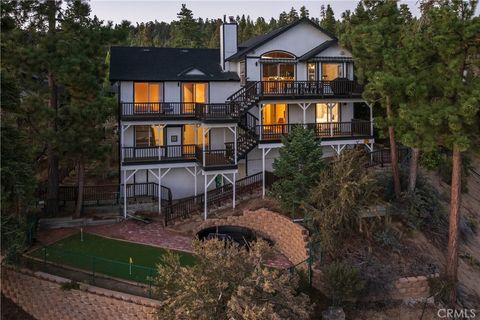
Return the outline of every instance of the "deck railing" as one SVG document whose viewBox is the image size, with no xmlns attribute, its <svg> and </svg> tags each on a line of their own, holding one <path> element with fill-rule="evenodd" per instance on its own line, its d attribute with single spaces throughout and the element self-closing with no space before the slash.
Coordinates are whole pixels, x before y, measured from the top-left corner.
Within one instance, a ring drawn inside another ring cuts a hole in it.
<svg viewBox="0 0 480 320">
<path fill-rule="evenodd" d="M 192 196 L 176 200 L 173 204 L 164 208 L 164 221 L 165 225 L 175 220 L 188 217 L 194 213 L 202 210 L 204 206 L 204 195 L 203 193 L 196 196 Z M 231 184 L 226 184 L 226 185 L 216 188 L 207 192 L 207 207 L 218 206 L 231 200 L 233 195 L 233 188 Z M 235 182 L 236 188 L 236 195 L 241 195 L 253 192 L 262 185 L 262 173 L 258 173 L 253 175 L 240 179 Z"/>
<path fill-rule="evenodd" d="M 181 159 L 184 160 L 195 160 L 195 149 L 196 145 L 170 145 L 168 146 L 137 147 L 123 147 L 123 161 L 151 161 L 158 160 L 160 161 Z"/>
<path fill-rule="evenodd" d="M 261 140 L 280 140 L 282 136 L 287 136 L 295 126 L 304 126 L 314 131 L 316 137 L 321 138 L 333 137 L 364 136 L 371 136 L 371 125 L 370 121 L 360 120 L 353 120 L 350 122 L 341 122 L 319 123 L 291 124 L 257 125 L 257 133 Z"/>
<path fill-rule="evenodd" d="M 84 186 L 83 197 L 84 205 L 93 203 L 97 205 L 100 205 L 104 203 L 112 204 L 118 204 L 123 194 L 123 185 L 112 184 L 106 185 Z M 158 184 L 154 182 L 150 182 L 148 183 L 139 183 L 127 184 L 127 198 L 150 197 L 153 199 L 158 199 Z M 68 202 L 72 202 L 76 203 L 78 199 L 78 186 L 59 186 L 58 200 L 63 206 Z M 172 193 L 169 187 L 161 186 L 161 195 L 162 199 L 166 205 L 171 204 L 172 198 Z M 39 191 L 39 200 L 46 200 L 47 190 L 45 189 Z"/>
<path fill-rule="evenodd" d="M 228 103 L 206 103 L 184 102 L 121 102 L 121 114 L 122 118 L 143 118 L 145 117 L 165 120 L 178 118 L 185 119 L 211 120 L 220 119 L 234 119 L 236 115 L 234 104 Z"/>
</svg>

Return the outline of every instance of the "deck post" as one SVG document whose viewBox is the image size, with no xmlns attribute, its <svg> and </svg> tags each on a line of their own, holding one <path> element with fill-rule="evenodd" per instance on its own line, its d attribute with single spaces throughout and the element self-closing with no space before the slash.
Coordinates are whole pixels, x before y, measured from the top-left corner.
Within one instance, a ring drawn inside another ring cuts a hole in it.
<svg viewBox="0 0 480 320">
<path fill-rule="evenodd" d="M 234 157 L 235 163 L 236 165 L 238 164 L 237 160 L 238 162 L 237 155 L 237 128 L 235 125 L 234 130 Z"/>
<path fill-rule="evenodd" d="M 371 104 L 368 104 L 370 111 L 370 135 L 373 136 L 373 113 L 372 109 L 373 109 Z"/>
<path fill-rule="evenodd" d="M 262 120 L 262 116 L 263 104 L 259 104 L 258 109 L 259 107 L 259 119 L 258 117 L 259 123 L 259 139 L 261 142 L 263 134 Z"/>
<path fill-rule="evenodd" d="M 204 173 L 204 220 L 207 220 L 207 174 Z"/>
<path fill-rule="evenodd" d="M 160 215 L 162 211 L 161 202 L 161 181 L 162 175 L 161 168 L 159 168 L 158 171 L 158 211 Z M 148 175 L 148 172 L 147 173 Z"/>
<path fill-rule="evenodd" d="M 333 106 L 334 108 L 336 104 L 334 103 L 327 103 L 327 118 L 329 123 L 330 129 L 330 136 L 333 137 L 333 124 L 332 120 L 333 116 Z"/>
<path fill-rule="evenodd" d="M 236 203 L 235 204 L 236 200 L 236 174 L 234 171 L 233 176 L 233 183 L 232 181 L 233 189 L 233 206 L 232 204 L 233 209 L 235 209 Z"/>
<path fill-rule="evenodd" d="M 126 178 L 126 170 L 122 170 L 123 172 L 123 198 L 124 204 L 123 208 L 124 214 L 124 219 L 128 218 L 127 217 L 127 196 L 126 187 L 127 183 Z"/>
<path fill-rule="evenodd" d="M 262 198 L 265 198 L 265 150 L 266 149 L 262 148 Z"/>
<path fill-rule="evenodd" d="M 124 129 L 123 123 L 120 128 L 121 137 L 120 138 L 121 152 L 120 157 L 121 161 L 124 161 L 125 156 L 124 153 L 124 131 L 123 127 Z M 135 150 L 134 148 L 134 152 L 135 154 Z"/>
</svg>

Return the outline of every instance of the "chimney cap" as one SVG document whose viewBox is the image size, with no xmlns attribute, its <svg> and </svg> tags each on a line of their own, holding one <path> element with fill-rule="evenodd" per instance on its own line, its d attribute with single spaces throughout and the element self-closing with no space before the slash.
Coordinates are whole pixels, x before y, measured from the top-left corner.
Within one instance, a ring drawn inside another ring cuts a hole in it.
<svg viewBox="0 0 480 320">
<path fill-rule="evenodd" d="M 234 17 L 235 16 L 229 16 L 229 22 L 231 23 L 235 22 Z"/>
</svg>

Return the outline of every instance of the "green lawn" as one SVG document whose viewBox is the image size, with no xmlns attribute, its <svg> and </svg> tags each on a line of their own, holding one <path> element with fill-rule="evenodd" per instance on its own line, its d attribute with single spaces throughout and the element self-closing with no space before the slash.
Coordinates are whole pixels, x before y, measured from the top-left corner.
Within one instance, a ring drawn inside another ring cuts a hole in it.
<svg viewBox="0 0 480 320">
<path fill-rule="evenodd" d="M 48 246 L 46 254 L 47 261 L 91 271 L 129 280 L 139 282 L 148 283 L 148 277 L 154 273 L 155 266 L 160 262 L 160 257 L 168 251 L 161 248 L 110 239 L 91 234 L 84 233 L 82 242 L 80 238 L 80 234 L 76 234 L 53 244 Z M 182 265 L 192 265 L 195 261 L 194 256 L 190 254 L 181 252 L 177 252 L 180 256 Z M 35 257 L 43 259 L 45 254 L 42 247 L 31 254 Z M 133 262 L 131 268 L 129 262 L 130 257 Z"/>
</svg>

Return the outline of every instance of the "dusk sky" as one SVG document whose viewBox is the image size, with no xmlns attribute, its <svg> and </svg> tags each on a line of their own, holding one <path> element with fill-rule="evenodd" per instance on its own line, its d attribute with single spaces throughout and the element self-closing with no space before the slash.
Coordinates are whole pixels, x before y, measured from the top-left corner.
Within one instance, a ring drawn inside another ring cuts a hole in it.
<svg viewBox="0 0 480 320">
<path fill-rule="evenodd" d="M 267 21 L 272 17 L 278 18 L 280 12 L 284 11 L 288 12 L 292 6 L 298 10 L 303 5 L 305 5 L 313 17 L 319 17 L 321 5 L 331 4 L 337 18 L 346 10 L 354 10 L 358 1 L 343 0 L 320 1 L 256 1 L 250 0 L 242 1 L 234 0 L 212 1 L 202 1 L 198 0 L 188 1 L 176 1 L 172 0 L 162 1 L 102 0 L 91 0 L 92 14 L 96 15 L 101 19 L 106 21 L 110 20 L 117 24 L 123 20 L 128 20 L 132 22 L 163 21 L 170 22 L 176 19 L 182 3 L 186 3 L 188 8 L 192 10 L 195 18 L 220 18 L 224 15 L 233 16 L 244 14 L 254 19 L 260 16 L 264 17 Z M 414 15 L 418 14 L 417 1 L 401 1 L 401 3 L 407 3 Z"/>
</svg>

